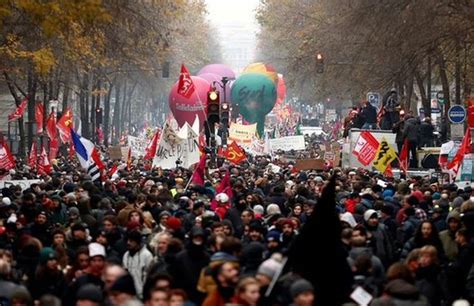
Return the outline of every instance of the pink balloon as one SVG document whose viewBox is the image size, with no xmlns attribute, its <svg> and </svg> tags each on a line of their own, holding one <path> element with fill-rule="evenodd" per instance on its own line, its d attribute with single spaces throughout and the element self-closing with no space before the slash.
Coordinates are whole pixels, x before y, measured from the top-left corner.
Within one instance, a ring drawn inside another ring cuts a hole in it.
<svg viewBox="0 0 474 306">
<path fill-rule="evenodd" d="M 201 74 L 208 73 L 213 73 L 219 75 L 222 79 L 222 77 L 235 78 L 235 74 L 232 70 L 232 69 L 225 65 L 221 64 L 212 64 L 204 66 L 197 75 L 200 76 Z"/>
<path fill-rule="evenodd" d="M 169 103 L 170 109 L 174 116 L 179 126 L 182 127 L 186 122 L 192 125 L 197 113 L 200 123 L 200 130 L 203 126 L 204 122 L 206 119 L 207 95 L 210 88 L 210 83 L 204 79 L 196 76 L 191 76 L 195 89 L 193 94 L 188 98 L 178 94 L 178 82 L 175 83 L 171 89 L 169 96 Z"/>
<path fill-rule="evenodd" d="M 215 83 L 215 87 L 219 92 L 221 99 L 222 102 L 224 102 L 223 98 L 224 96 L 224 91 L 222 87 L 221 88 L 222 82 L 222 77 L 216 74 L 212 73 L 204 73 L 199 75 L 199 77 L 204 79 L 208 81 L 212 87 Z M 230 100 L 230 93 L 231 91 L 230 86 L 230 82 L 226 84 L 225 88 L 225 93 L 226 97 L 225 101 L 229 102 Z"/>
</svg>

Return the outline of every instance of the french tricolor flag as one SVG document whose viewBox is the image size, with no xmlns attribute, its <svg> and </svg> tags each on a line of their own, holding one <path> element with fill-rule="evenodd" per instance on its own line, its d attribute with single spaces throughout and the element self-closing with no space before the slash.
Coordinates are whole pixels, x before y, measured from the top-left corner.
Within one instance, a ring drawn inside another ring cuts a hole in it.
<svg viewBox="0 0 474 306">
<path fill-rule="evenodd" d="M 75 133 L 73 129 L 71 129 L 71 134 L 76 154 L 82 167 L 87 170 L 87 172 L 91 177 L 92 181 L 98 180 L 101 176 L 101 171 L 106 168 L 100 158 L 100 155 L 94 144 L 89 140 L 82 137 Z"/>
</svg>

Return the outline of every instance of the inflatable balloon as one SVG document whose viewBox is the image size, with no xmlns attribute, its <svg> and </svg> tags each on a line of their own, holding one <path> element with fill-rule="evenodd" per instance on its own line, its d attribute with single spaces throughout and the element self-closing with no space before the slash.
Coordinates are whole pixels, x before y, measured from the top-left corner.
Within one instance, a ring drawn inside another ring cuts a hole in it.
<svg viewBox="0 0 474 306">
<path fill-rule="evenodd" d="M 199 77 L 208 81 L 211 86 L 214 86 L 214 82 L 221 83 L 222 77 L 216 74 L 212 73 L 203 73 L 205 74 L 200 74 Z M 215 84 L 215 87 L 219 93 L 221 98 L 224 97 L 224 91 L 222 87 L 218 84 Z M 230 97 L 230 87 L 228 83 L 226 86 L 226 91 L 227 101 L 229 101 Z"/>
<path fill-rule="evenodd" d="M 267 63 L 264 63 L 258 62 L 257 63 L 253 63 L 249 65 L 243 70 L 242 75 L 244 74 L 251 73 L 259 73 L 265 75 L 271 79 L 276 85 L 278 81 L 278 75 L 275 69 L 271 64 Z"/>
<path fill-rule="evenodd" d="M 200 123 L 200 129 L 201 129 L 206 118 L 207 94 L 210 87 L 210 83 L 204 79 L 196 76 L 191 76 L 195 89 L 194 93 L 188 98 L 178 94 L 178 82 L 175 83 L 172 88 L 169 95 L 169 103 L 170 109 L 179 126 L 182 127 L 186 122 L 192 125 L 195 119 L 197 113 Z"/>
<path fill-rule="evenodd" d="M 222 79 L 222 77 L 235 78 L 235 74 L 232 70 L 232 69 L 225 65 L 221 64 L 212 64 L 204 66 L 197 74 L 199 76 L 202 74 L 207 73 L 211 73 L 219 75 Z"/>
<path fill-rule="evenodd" d="M 275 84 L 267 77 L 265 75 L 256 73 L 249 73 L 241 76 L 233 83 L 231 93 L 231 100 L 233 105 L 238 105 L 240 113 L 247 122 L 252 123 L 257 123 L 257 128 L 261 136 L 263 133 L 263 128 L 265 119 L 265 115 L 269 113 L 273 109 L 277 96 Z"/>
</svg>

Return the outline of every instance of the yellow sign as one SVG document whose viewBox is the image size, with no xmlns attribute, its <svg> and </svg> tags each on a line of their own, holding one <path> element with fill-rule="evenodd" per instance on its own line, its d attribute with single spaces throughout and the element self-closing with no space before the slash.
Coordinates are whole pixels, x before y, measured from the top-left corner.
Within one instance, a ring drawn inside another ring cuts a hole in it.
<svg viewBox="0 0 474 306">
<path fill-rule="evenodd" d="M 374 158 L 373 166 L 382 173 L 384 173 L 389 165 L 391 164 L 391 162 L 397 158 L 397 155 L 393 148 L 389 145 L 385 138 L 382 138 Z"/>
<path fill-rule="evenodd" d="M 229 140 L 235 141 L 236 142 L 240 145 L 250 145 L 256 133 L 256 128 L 257 124 L 245 125 L 234 123 L 232 123 L 229 130 Z"/>
</svg>

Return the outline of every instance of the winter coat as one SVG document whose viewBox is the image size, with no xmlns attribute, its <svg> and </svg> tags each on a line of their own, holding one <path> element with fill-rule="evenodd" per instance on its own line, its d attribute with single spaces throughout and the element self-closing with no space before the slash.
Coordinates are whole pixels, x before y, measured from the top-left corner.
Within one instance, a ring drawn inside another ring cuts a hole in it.
<svg viewBox="0 0 474 306">
<path fill-rule="evenodd" d="M 177 254 L 174 261 L 170 266 L 168 270 L 174 280 L 174 284 L 176 288 L 181 288 L 187 292 L 191 301 L 198 304 L 201 304 L 203 296 L 204 295 L 197 290 L 198 279 L 202 269 L 209 264 L 209 255 L 204 250 L 204 245 L 198 246 L 191 243 L 189 243 L 185 249 Z"/>
<path fill-rule="evenodd" d="M 39 275 L 31 282 L 30 289 L 31 294 L 34 299 L 39 299 L 45 294 L 51 294 L 61 299 L 66 289 L 66 280 L 62 272 L 58 270 L 53 272 L 45 270 L 44 272 Z"/>
<path fill-rule="evenodd" d="M 373 251 L 374 255 L 378 257 L 382 262 L 387 267 L 392 260 L 393 256 L 393 246 L 390 237 L 384 224 L 379 224 L 375 229 L 368 227 L 367 226 L 367 230 L 372 234 L 372 238 L 370 239 L 374 241 L 374 246 Z"/>
<path fill-rule="evenodd" d="M 377 123 L 377 110 L 374 106 L 369 103 L 367 103 L 361 110 L 359 114 L 359 115 L 362 119 L 365 122 L 363 123 L 373 124 Z"/>
<path fill-rule="evenodd" d="M 217 266 L 225 262 L 230 262 L 234 263 L 235 267 L 239 270 L 239 265 L 238 258 L 224 252 L 217 252 L 211 256 L 209 265 L 207 267 L 203 268 L 200 274 L 197 286 L 198 290 L 204 293 L 211 293 L 217 289 L 217 285 L 212 276 L 212 270 Z"/>
<path fill-rule="evenodd" d="M 373 306 L 383 306 L 387 305 L 394 306 L 429 306 L 429 304 L 425 297 L 421 295 L 419 289 L 415 286 L 401 279 L 396 279 L 389 282 L 385 287 L 383 296 L 378 298 L 374 299 L 370 305 Z"/>
<path fill-rule="evenodd" d="M 419 219 L 418 219 L 414 216 L 409 216 L 397 231 L 397 240 L 399 244 L 403 246 L 409 239 L 413 237 L 415 232 L 419 225 L 420 221 Z"/>
<path fill-rule="evenodd" d="M 406 121 L 402 120 L 397 123 L 396 123 L 392 129 L 392 132 L 397 134 L 396 135 L 395 142 L 398 143 L 402 143 L 404 140 L 403 136 L 404 130 L 405 122 Z"/>
<path fill-rule="evenodd" d="M 385 274 L 384 267 L 381 261 L 378 257 L 374 256 L 371 249 L 367 247 L 355 247 L 350 250 L 349 254 L 348 261 L 350 267 L 354 267 L 355 262 L 358 257 L 364 254 L 367 255 L 371 258 L 373 274 L 374 280 L 377 285 L 381 285 L 385 278 Z"/>
<path fill-rule="evenodd" d="M 408 141 L 417 143 L 419 139 L 419 123 L 417 119 L 415 118 L 410 118 L 406 120 L 404 131 L 403 133 L 404 139 L 408 139 Z"/>
<path fill-rule="evenodd" d="M 224 218 L 228 220 L 232 223 L 232 228 L 233 226 L 235 236 L 240 238 L 243 234 L 244 226 L 241 218 L 241 214 L 242 212 L 246 207 L 242 208 L 244 209 L 240 209 L 237 207 L 232 207 L 227 211 L 225 216 Z"/>
<path fill-rule="evenodd" d="M 447 294 L 445 290 L 447 289 L 446 277 L 440 267 L 436 265 L 432 265 L 427 267 L 421 267 L 417 270 L 416 275 L 416 286 L 420 291 L 428 300 L 431 306 L 440 306 L 447 305 L 445 299 Z"/>
<path fill-rule="evenodd" d="M 449 229 L 439 232 L 439 236 L 443 246 L 444 252 L 450 262 L 456 260 L 458 253 L 458 247 L 456 242 L 455 241 L 455 233 L 452 233 Z"/>
<path fill-rule="evenodd" d="M 434 129 L 434 128 L 432 124 L 424 121 L 420 124 L 419 129 L 419 134 L 421 139 L 427 141 L 429 141 L 433 139 L 434 137 L 434 133 L 433 135 Z"/>
<path fill-rule="evenodd" d="M 147 270 L 153 259 L 153 256 L 146 246 L 142 246 L 140 250 L 132 255 L 129 250 L 124 254 L 123 259 L 123 266 L 131 275 L 133 277 L 138 296 L 141 297 L 143 288 L 147 275 Z"/>
</svg>

